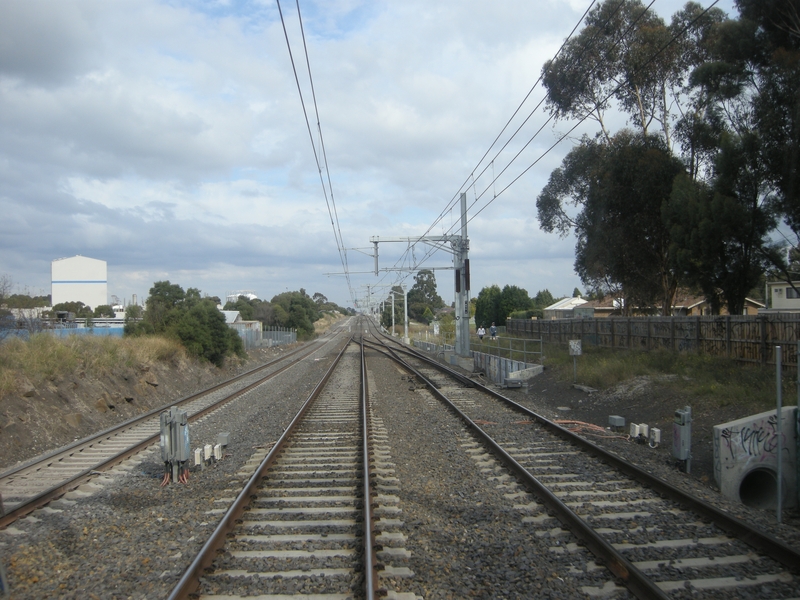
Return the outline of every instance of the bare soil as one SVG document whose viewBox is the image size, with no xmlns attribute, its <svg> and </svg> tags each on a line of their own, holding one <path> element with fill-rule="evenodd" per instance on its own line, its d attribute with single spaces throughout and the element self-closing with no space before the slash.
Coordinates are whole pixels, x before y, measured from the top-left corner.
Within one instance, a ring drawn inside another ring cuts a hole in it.
<svg viewBox="0 0 800 600">
<path fill-rule="evenodd" d="M 609 427 L 609 416 L 615 415 L 625 418 L 625 428 L 619 432 L 621 437 L 628 438 L 630 423 L 645 424 L 661 430 L 661 444 L 656 448 L 650 448 L 648 444 L 639 444 L 642 454 L 647 456 L 648 460 L 659 460 L 679 468 L 683 466 L 672 458 L 672 436 L 675 411 L 689 405 L 692 409 L 692 458 L 689 475 L 697 481 L 716 489 L 713 474 L 713 427 L 752 414 L 734 405 L 720 406 L 716 403 L 700 400 L 674 391 L 674 386 L 664 385 L 666 378 L 660 380 L 648 377 L 638 377 L 624 382 L 608 390 L 588 392 L 574 387 L 571 382 L 559 381 L 546 369 L 541 375 L 529 381 L 526 392 L 534 402 L 546 407 L 549 417 L 555 420 L 586 422 L 604 428 Z M 591 431 L 587 428 L 582 435 L 591 435 Z"/>
<path fill-rule="evenodd" d="M 289 347 L 253 350 L 246 361 L 231 361 L 222 369 L 209 363 L 191 359 L 155 364 L 138 369 L 120 367 L 100 378 L 92 377 L 81 371 L 49 381 L 38 387 L 26 382 L 19 394 L 0 398 L 0 471 L 5 471 L 34 457 L 48 452 L 184 397 L 260 364 L 289 349 Z"/>
</svg>

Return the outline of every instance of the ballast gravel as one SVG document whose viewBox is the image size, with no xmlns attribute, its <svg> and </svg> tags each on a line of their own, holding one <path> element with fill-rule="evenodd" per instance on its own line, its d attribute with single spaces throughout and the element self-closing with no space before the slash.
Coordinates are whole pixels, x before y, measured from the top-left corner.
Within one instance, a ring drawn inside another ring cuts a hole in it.
<svg viewBox="0 0 800 600">
<path fill-rule="evenodd" d="M 341 345 L 328 344 L 314 355 L 189 427 L 192 449 L 216 441 L 219 432 L 231 433 L 223 460 L 205 468 L 193 467 L 188 485 L 174 483 L 160 488 L 164 470 L 158 447 L 152 447 L 106 474 L 101 474 L 87 484 L 0 532 L 0 558 L 6 566 L 11 596 L 15 600 L 65 599 L 86 600 L 146 600 L 166 598 L 219 522 L 222 512 L 247 479 L 237 474 L 252 455 L 270 446 L 278 439 L 329 366 Z"/>
<path fill-rule="evenodd" d="M 336 355 L 330 346 L 191 427 L 192 448 L 214 442 L 219 432 L 231 433 L 223 460 L 202 470 L 193 469 L 188 485 L 171 484 L 160 488 L 163 469 L 158 449 L 147 450 L 108 474 L 98 475 L 91 483 L 0 531 L 0 559 L 7 569 L 12 599 L 166 599 L 213 529 L 245 478 L 239 472 L 252 455 L 263 452 L 279 437 Z M 472 455 L 471 438 L 452 414 L 384 358 L 368 353 L 374 414 L 386 428 L 397 484 L 397 504 L 408 557 L 404 563 L 414 575 L 380 578 L 386 589 L 423 598 L 586 598 L 582 586 L 601 586 L 610 578 L 607 572 L 588 568 L 594 558 L 584 551 L 558 553 L 558 548 L 575 541 L 569 534 L 533 536 L 523 519 L 538 513 L 518 507 L 532 500 L 518 493 L 493 465 L 480 466 Z M 798 529 L 774 524 L 765 512 L 727 504 L 704 488 L 700 489 L 657 455 L 651 462 L 644 450 L 624 440 L 608 440 L 609 449 L 747 519 L 794 546 L 800 547 Z M 545 410 L 532 397 L 519 393 L 516 398 L 537 412 Z M 750 589 L 753 598 L 768 598 L 775 591 L 766 586 Z"/>
<path fill-rule="evenodd" d="M 553 552 L 551 547 L 577 541 L 570 535 L 553 538 L 548 535 L 537 536 L 523 518 L 542 511 L 519 508 L 534 501 L 533 497 L 509 486 L 512 482 L 490 457 L 481 466 L 469 455 L 479 447 L 463 428 L 459 419 L 423 389 L 415 386 L 385 358 L 368 355 L 368 366 L 376 382 L 370 389 L 375 414 L 382 419 L 387 431 L 399 489 L 395 491 L 407 541 L 405 548 L 411 553 L 407 564 L 415 576 L 380 579 L 390 591 L 415 593 L 419 597 L 449 599 L 476 598 L 583 598 L 582 586 L 601 586 L 610 576 L 604 571 L 584 572 L 585 565 L 592 557 L 582 550 L 567 555 Z M 559 524 L 553 518 L 551 528 Z"/>
</svg>

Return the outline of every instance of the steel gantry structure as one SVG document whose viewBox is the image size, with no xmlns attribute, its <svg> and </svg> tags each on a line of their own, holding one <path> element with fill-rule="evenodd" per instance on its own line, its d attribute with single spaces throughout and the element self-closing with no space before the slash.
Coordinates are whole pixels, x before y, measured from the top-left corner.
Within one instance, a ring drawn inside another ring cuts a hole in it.
<svg viewBox="0 0 800 600">
<path fill-rule="evenodd" d="M 455 234 L 436 236 L 431 236 L 392 238 L 380 238 L 376 236 L 369 239 L 374 244 L 374 255 L 375 275 L 378 275 L 378 243 L 383 242 L 399 242 L 412 244 L 420 242 L 427 244 L 437 249 L 444 250 L 453 254 L 453 268 L 455 272 L 455 308 L 456 330 L 455 353 L 460 357 L 471 358 L 469 332 L 469 302 L 470 280 L 468 251 L 470 246 L 467 234 L 466 201 L 466 193 L 461 193 L 460 197 L 461 207 L 461 227 L 460 234 Z"/>
</svg>

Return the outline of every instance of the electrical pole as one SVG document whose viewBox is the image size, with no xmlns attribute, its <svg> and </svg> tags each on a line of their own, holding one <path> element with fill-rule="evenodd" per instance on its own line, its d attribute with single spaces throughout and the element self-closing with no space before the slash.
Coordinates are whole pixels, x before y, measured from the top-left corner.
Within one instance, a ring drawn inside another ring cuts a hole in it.
<svg viewBox="0 0 800 600">
<path fill-rule="evenodd" d="M 461 235 L 451 242 L 453 249 L 453 262 L 455 273 L 455 308 L 456 330 L 455 352 L 458 356 L 471 358 L 469 331 L 469 297 L 470 281 L 468 251 L 469 245 L 467 234 L 466 203 L 466 193 L 462 193 L 460 197 L 461 209 Z"/>
<path fill-rule="evenodd" d="M 375 275 L 378 275 L 378 242 L 403 242 L 412 244 L 420 242 L 451 252 L 453 256 L 453 268 L 455 272 L 455 305 L 456 333 L 455 354 L 464 358 L 471 358 L 469 331 L 469 301 L 470 279 L 468 251 L 469 245 L 467 228 L 466 193 L 462 193 L 460 197 L 461 217 L 461 230 L 460 235 L 426 236 L 415 238 L 404 238 L 382 239 L 375 237 L 371 238 L 374 248 Z M 405 311 L 405 320 L 404 341 L 408 343 L 407 293 L 404 285 Z"/>
<path fill-rule="evenodd" d="M 404 343 L 409 344 L 410 340 L 408 333 L 408 322 L 409 324 L 408 315 L 407 287 L 405 284 L 402 287 L 404 295 Z"/>
</svg>

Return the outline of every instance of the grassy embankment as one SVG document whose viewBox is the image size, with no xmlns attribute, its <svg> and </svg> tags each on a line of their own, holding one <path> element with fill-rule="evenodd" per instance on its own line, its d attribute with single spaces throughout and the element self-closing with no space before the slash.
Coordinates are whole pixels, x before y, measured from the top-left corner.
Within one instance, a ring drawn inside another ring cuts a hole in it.
<svg viewBox="0 0 800 600">
<path fill-rule="evenodd" d="M 743 406 L 758 412 L 774 409 L 776 400 L 775 367 L 771 365 L 764 367 L 720 357 L 688 352 L 671 352 L 667 350 L 635 351 L 606 349 L 583 345 L 583 355 L 577 358 L 577 383 L 597 389 L 605 390 L 638 377 L 647 377 L 655 384 L 684 397 L 707 401 L 712 406 Z M 543 344 L 543 360 L 538 356 L 539 344 L 530 340 L 512 339 L 502 335 L 494 342 L 487 335 L 481 343 L 473 332 L 470 345 L 473 350 L 529 362 L 542 362 L 559 381 L 573 382 L 573 359 L 566 344 Z M 795 405 L 797 401 L 797 370 L 793 367 L 783 371 L 783 406 Z M 424 339 L 424 333 L 414 336 Z"/>
<path fill-rule="evenodd" d="M 39 334 L 26 341 L 15 338 L 0 344 L 0 398 L 19 392 L 26 380 L 36 387 L 46 382 L 71 373 L 82 372 L 90 376 L 99 377 L 110 372 L 114 367 L 124 367 L 138 369 L 161 362 L 192 360 L 179 341 L 167 337 L 149 336 L 126 338 L 91 336 L 69 336 L 65 338 L 58 338 L 45 334 Z M 317 334 L 322 333 L 343 316 L 326 314 L 314 324 Z"/>
<path fill-rule="evenodd" d="M 35 386 L 71 373 L 83 372 L 90 376 L 101 376 L 116 367 L 142 368 L 159 362 L 187 360 L 187 353 L 178 341 L 162 337 L 149 336 L 133 338 L 98 337 L 92 336 L 71 336 L 64 338 L 56 338 L 46 334 L 33 335 L 29 341 L 13 339 L 0 344 L 0 398 L 18 392 L 26 380 Z"/>
<path fill-rule="evenodd" d="M 652 378 L 657 384 L 694 398 L 712 400 L 719 406 L 746 406 L 757 411 L 765 411 L 776 408 L 776 374 L 774 364 L 764 367 L 723 357 L 691 352 L 673 352 L 666 350 L 634 351 L 589 347 L 583 349 L 584 355 L 577 357 L 579 382 L 600 389 L 605 389 L 635 377 L 646 376 Z M 567 346 L 552 344 L 545 347 L 546 361 L 561 380 L 570 380 L 573 376 L 573 358 L 569 356 Z M 785 406 L 796 404 L 797 395 L 796 380 L 796 370 L 783 368 L 782 392 Z"/>
</svg>

